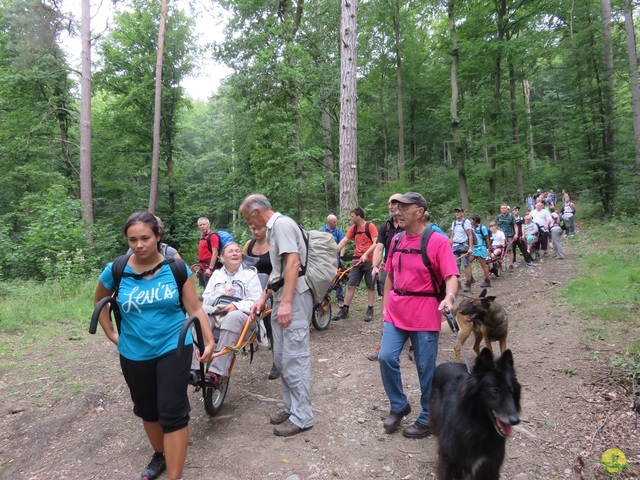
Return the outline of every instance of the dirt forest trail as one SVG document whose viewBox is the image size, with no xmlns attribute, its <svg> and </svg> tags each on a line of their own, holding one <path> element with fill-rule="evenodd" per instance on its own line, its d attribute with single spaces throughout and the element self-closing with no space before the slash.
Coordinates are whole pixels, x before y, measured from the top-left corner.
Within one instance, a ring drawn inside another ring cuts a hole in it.
<svg viewBox="0 0 640 480">
<path fill-rule="evenodd" d="M 280 400 L 279 383 L 265 379 L 271 366 L 270 351 L 261 348 L 250 365 L 248 357 L 238 357 L 225 403 L 217 417 L 208 417 L 196 394 L 192 394 L 191 438 L 184 478 L 223 479 L 434 479 L 436 444 L 434 436 L 423 440 L 406 439 L 399 433 L 385 435 L 380 419 L 390 408 L 381 384 L 378 364 L 365 358 L 376 346 L 380 337 L 380 304 L 376 303 L 374 323 L 363 323 L 365 292 L 358 292 L 348 319 L 333 323 L 326 332 L 312 331 L 312 398 L 316 423 L 313 429 L 290 438 L 274 437 L 268 418 Z M 599 461 L 605 449 L 620 448 L 631 462 L 640 462 L 638 420 L 624 391 L 610 380 L 609 372 L 593 359 L 599 354 L 615 351 L 616 346 L 594 340 L 585 343 L 582 323 L 589 321 L 577 317 L 559 294 L 563 285 L 575 276 L 575 240 L 566 242 L 568 258 L 562 262 L 545 256 L 535 268 L 518 268 L 495 279 L 489 293 L 505 306 L 510 318 L 508 346 L 513 352 L 518 376 L 523 388 L 521 421 L 507 442 L 507 453 L 502 472 L 503 479 L 608 479 Z M 50 339 L 47 356 L 40 361 L 27 354 L 8 365 L 10 355 L 0 355 L 0 479 L 137 479 L 151 452 L 138 420 L 133 416 L 128 391 L 120 373 L 116 351 L 100 333 L 73 342 L 65 338 Z M 405 425 L 415 420 L 419 406 L 419 390 L 415 366 L 404 353 L 402 359 L 403 382 L 414 412 L 403 421 Z M 440 338 L 438 362 L 453 361 L 454 335 L 445 327 Z M 640 479 L 640 468 L 636 463 L 615 478 Z M 470 360 L 476 358 L 469 340 L 464 348 Z M 16 348 L 32 349 L 15 338 Z M 477 295 L 481 290 L 476 286 L 471 293 Z"/>
</svg>

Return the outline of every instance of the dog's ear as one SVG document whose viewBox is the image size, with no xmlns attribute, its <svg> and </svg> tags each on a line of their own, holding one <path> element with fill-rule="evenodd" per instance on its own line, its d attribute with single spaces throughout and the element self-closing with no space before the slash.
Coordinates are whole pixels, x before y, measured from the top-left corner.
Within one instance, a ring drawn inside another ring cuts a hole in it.
<svg viewBox="0 0 640 480">
<path fill-rule="evenodd" d="M 521 406 L 520 402 L 521 398 L 521 385 L 518 381 L 515 374 L 514 363 L 513 356 L 511 350 L 507 349 L 497 360 L 496 363 L 500 369 L 507 372 L 511 380 L 511 385 L 513 389 L 513 397 L 516 407 L 519 413 L 521 410 Z"/>
<path fill-rule="evenodd" d="M 513 356 L 511 350 L 507 349 L 498 359 L 496 363 L 501 367 L 513 368 L 514 366 Z"/>
<path fill-rule="evenodd" d="M 486 293 L 487 293 L 487 289 L 486 288 L 482 290 L 479 296 L 479 298 L 481 298 L 485 297 Z"/>
<path fill-rule="evenodd" d="M 482 298 L 482 303 L 483 305 L 487 305 L 495 301 L 496 297 L 497 296 L 489 296 Z"/>
<path fill-rule="evenodd" d="M 494 358 L 490 350 L 486 347 L 484 347 L 476 358 L 473 369 L 473 373 L 476 375 L 483 375 L 487 372 L 495 368 Z"/>
</svg>

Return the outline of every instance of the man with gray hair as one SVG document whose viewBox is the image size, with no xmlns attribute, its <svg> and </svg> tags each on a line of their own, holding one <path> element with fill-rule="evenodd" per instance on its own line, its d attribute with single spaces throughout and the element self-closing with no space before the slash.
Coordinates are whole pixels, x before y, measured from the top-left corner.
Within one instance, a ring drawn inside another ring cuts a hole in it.
<svg viewBox="0 0 640 480">
<path fill-rule="evenodd" d="M 271 317 L 273 340 L 274 364 L 281 373 L 281 384 L 284 407 L 270 416 L 270 423 L 274 425 L 274 434 L 280 436 L 292 436 L 313 427 L 314 421 L 311 403 L 311 370 L 309 322 L 313 308 L 313 298 L 304 277 L 299 276 L 302 265 L 302 259 L 306 259 L 307 249 L 302 232 L 294 220 L 274 211 L 265 195 L 253 194 L 245 198 L 240 208 L 241 212 L 252 229 L 260 229 L 266 227 L 270 258 L 273 270 L 269 279 L 269 284 L 259 299 L 251 308 L 253 314 L 258 315 L 263 309 L 269 297 L 273 297 L 273 305 Z"/>
</svg>

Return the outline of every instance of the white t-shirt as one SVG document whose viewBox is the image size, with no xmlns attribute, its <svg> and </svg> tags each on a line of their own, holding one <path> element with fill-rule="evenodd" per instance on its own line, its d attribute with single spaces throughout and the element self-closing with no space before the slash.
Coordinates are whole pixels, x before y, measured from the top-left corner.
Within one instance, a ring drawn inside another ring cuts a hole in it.
<svg viewBox="0 0 640 480">
<path fill-rule="evenodd" d="M 506 244 L 506 240 L 505 233 L 500 230 L 495 231 L 497 232 L 492 232 L 492 247 L 497 247 L 502 246 Z"/>
<path fill-rule="evenodd" d="M 551 214 L 547 210 L 543 208 L 542 210 L 533 209 L 530 213 L 533 223 L 537 223 L 540 227 L 544 227 L 548 225 L 552 222 Z"/>
</svg>

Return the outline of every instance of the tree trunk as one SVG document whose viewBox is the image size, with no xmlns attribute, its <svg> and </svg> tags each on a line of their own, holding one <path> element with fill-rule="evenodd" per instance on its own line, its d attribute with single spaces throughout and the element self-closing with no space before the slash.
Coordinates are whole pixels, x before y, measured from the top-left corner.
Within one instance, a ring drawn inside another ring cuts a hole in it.
<svg viewBox="0 0 640 480">
<path fill-rule="evenodd" d="M 506 0 L 496 0 L 497 26 L 497 39 L 498 45 L 494 60 L 494 90 L 493 109 L 491 117 L 491 126 L 493 134 L 493 144 L 490 149 L 491 153 L 489 159 L 490 174 L 489 183 L 489 202 L 495 199 L 497 184 L 497 175 L 496 171 L 497 163 L 497 152 L 498 148 L 497 143 L 499 138 L 501 102 L 501 65 L 504 36 L 505 30 L 506 4 Z"/>
<path fill-rule="evenodd" d="M 630 82 L 632 101 L 633 125 L 635 148 L 636 176 L 639 189 L 640 191 L 640 91 L 638 75 L 638 65 L 637 50 L 633 18 L 633 6 L 631 0 L 624 0 L 624 6 L 625 24 L 628 58 L 630 70 Z"/>
<path fill-rule="evenodd" d="M 525 105 L 527 128 L 527 141 L 529 160 L 529 168 L 532 173 L 536 170 L 535 152 L 534 145 L 531 111 L 530 100 L 530 84 L 528 78 L 525 77 L 522 81 L 523 94 Z M 555 150 L 555 141 L 554 143 L 554 152 Z"/>
<path fill-rule="evenodd" d="M 331 137 L 331 118 L 329 110 L 329 103 L 327 98 L 323 98 L 321 115 L 323 131 L 323 151 L 324 181 L 325 197 L 326 207 L 328 211 L 335 211 L 337 204 L 335 193 L 334 159 L 332 150 Z"/>
<path fill-rule="evenodd" d="M 398 173 L 401 183 L 404 184 L 405 180 L 405 162 L 404 139 L 403 101 L 402 68 L 402 61 L 400 49 L 400 0 L 395 0 L 391 5 L 393 12 L 394 46 L 396 61 L 397 93 L 398 138 L 398 153 L 397 157 L 398 167 Z"/>
<path fill-rule="evenodd" d="M 522 171 L 522 162 L 520 156 L 520 141 L 518 115 L 517 108 L 517 84 L 515 70 L 512 59 L 510 57 L 509 62 L 510 94 L 510 100 L 512 123 L 512 131 L 513 143 L 515 147 L 515 168 L 516 186 L 518 202 L 523 204 L 524 200 L 523 174 Z"/>
<path fill-rule="evenodd" d="M 356 206 L 358 197 L 357 152 L 357 40 L 357 0 L 342 0 L 341 29 L 341 81 L 340 104 L 340 212 L 342 219 L 348 218 L 350 210 Z"/>
<path fill-rule="evenodd" d="M 451 102 L 450 107 L 451 113 L 452 143 L 453 155 L 455 159 L 459 182 L 460 194 L 462 205 L 465 211 L 469 211 L 469 200 L 465 169 L 464 158 L 461 150 L 459 125 L 458 108 L 459 93 L 458 84 L 459 52 L 457 34 L 455 23 L 455 0 L 448 0 L 448 12 L 449 26 L 452 39 L 452 60 L 450 77 L 451 87 Z"/>
<path fill-rule="evenodd" d="M 389 129 L 387 121 L 388 117 L 385 107 L 385 80 L 384 69 L 381 71 L 379 100 L 380 110 L 380 122 L 382 127 L 383 141 L 383 152 L 382 167 L 385 181 L 389 182 L 397 179 L 397 169 L 395 165 L 393 168 L 389 165 Z"/>
<path fill-rule="evenodd" d="M 160 141 L 161 108 L 162 96 L 162 70 L 165 30 L 165 26 L 167 10 L 167 0 L 162 0 L 159 27 L 156 68 L 155 77 L 155 93 L 154 116 L 153 139 L 152 164 L 149 204 L 149 212 L 155 213 L 156 209 L 158 193 L 159 173 Z"/>
<path fill-rule="evenodd" d="M 80 138 L 80 194 L 83 207 L 83 220 L 87 226 L 93 224 L 92 191 L 92 170 L 91 147 L 91 97 L 92 93 L 91 62 L 90 0 L 82 0 L 81 26 L 82 62 L 81 93 Z M 89 243 L 93 243 L 89 229 L 87 232 L 87 239 Z"/>
<path fill-rule="evenodd" d="M 412 97 L 409 102 L 410 121 L 409 142 L 409 165 L 407 165 L 409 170 L 408 179 L 407 179 L 410 186 L 416 182 L 416 169 L 414 168 L 415 164 L 417 147 L 416 146 L 416 136 L 415 129 L 417 118 L 417 101 Z"/>
<path fill-rule="evenodd" d="M 605 156 L 603 164 L 605 174 L 603 188 L 603 207 L 605 215 L 612 214 L 613 198 L 615 194 L 615 165 L 616 161 L 615 140 L 615 111 L 614 100 L 615 96 L 614 65 L 611 16 L 611 0 L 600 0 L 602 23 L 602 32 L 604 41 L 603 52 L 604 80 L 602 113 L 604 129 L 603 136 L 603 152 Z"/>
</svg>

